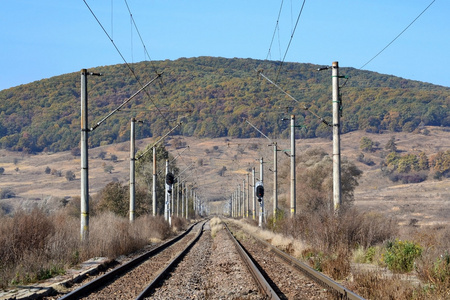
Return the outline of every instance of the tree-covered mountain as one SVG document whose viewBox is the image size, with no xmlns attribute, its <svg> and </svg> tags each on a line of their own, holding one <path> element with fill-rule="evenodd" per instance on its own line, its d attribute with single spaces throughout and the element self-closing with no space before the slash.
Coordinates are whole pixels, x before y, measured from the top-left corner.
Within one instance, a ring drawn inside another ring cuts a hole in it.
<svg viewBox="0 0 450 300">
<path fill-rule="evenodd" d="M 88 71 L 104 73 L 102 77 L 88 76 L 89 114 L 89 126 L 91 127 L 132 95 L 155 76 L 156 72 L 163 75 L 89 135 L 90 147 L 129 139 L 130 118 L 134 117 L 144 122 L 137 127 L 137 138 L 161 135 L 173 128 L 180 120 L 184 123 L 174 132 L 182 135 L 204 137 L 252 137 L 260 135 L 243 120 L 248 120 L 270 137 L 288 137 L 289 125 L 281 119 L 295 113 L 298 125 L 304 126 L 298 132 L 298 137 L 307 138 L 330 136 L 332 130 L 309 112 L 309 110 L 331 122 L 331 70 L 317 72 L 318 65 L 285 62 L 281 67 L 279 62 L 248 59 L 231 59 L 207 57 L 181 59 L 99 67 Z M 349 78 L 340 80 L 342 98 L 342 129 L 344 133 L 360 129 L 375 132 L 382 130 L 403 131 L 412 131 L 424 125 L 450 126 L 449 106 L 450 102 L 450 88 L 351 68 L 340 68 L 340 74 Z M 32 152 L 69 150 L 78 146 L 80 138 L 80 72 L 75 72 L 0 91 L 0 143 L 3 148 Z M 282 93 L 273 85 L 257 74 L 259 70 L 299 101 L 294 101 Z"/>
</svg>

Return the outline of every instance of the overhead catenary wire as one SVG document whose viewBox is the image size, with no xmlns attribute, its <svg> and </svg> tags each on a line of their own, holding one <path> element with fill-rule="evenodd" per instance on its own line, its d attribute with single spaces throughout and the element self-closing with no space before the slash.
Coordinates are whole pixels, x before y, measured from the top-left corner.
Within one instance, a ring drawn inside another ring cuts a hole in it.
<svg viewBox="0 0 450 300">
<path fill-rule="evenodd" d="M 105 34 L 113 45 L 116 50 L 133 76 L 136 80 L 142 89 L 143 87 L 142 83 L 141 83 L 132 67 L 131 66 L 127 61 L 119 49 L 116 44 L 106 30 L 89 5 L 86 1 L 87 0 L 83 0 L 83 1 Z M 153 100 L 148 91 L 144 90 L 144 92 L 155 107 L 158 111 L 158 112 L 165 121 L 167 125 L 171 124 L 170 123 L 166 116 L 161 112 L 156 104 Z"/>
<path fill-rule="evenodd" d="M 260 76 L 264 78 L 266 80 L 273 85 L 284 94 L 292 100 L 298 103 L 302 103 L 284 90 L 277 84 L 271 80 L 266 76 L 260 70 L 256 70 Z M 331 127 L 332 125 L 323 118 L 318 115 L 312 111 L 305 105 L 303 103 L 303 110 L 307 111 L 317 118 L 323 123 L 328 126 Z"/>
<path fill-rule="evenodd" d="M 277 74 L 275 78 L 275 82 L 277 82 L 280 73 L 288 52 L 291 44 L 297 27 L 301 16 L 305 5 L 306 0 L 303 0 L 303 2 L 300 10 L 294 27 L 291 34 L 290 39 L 282 60 L 278 69 Z"/>
<path fill-rule="evenodd" d="M 277 19 L 276 23 L 272 37 L 268 52 L 266 58 L 267 61 L 271 55 L 271 50 L 276 34 L 279 29 L 279 22 L 281 14 L 284 1 L 285 0 L 282 0 L 281 3 Z M 281 60 L 281 55 L 280 58 Z"/>
<path fill-rule="evenodd" d="M 360 71 L 362 69 L 371 62 L 383 52 L 399 38 L 411 25 L 421 17 L 435 1 L 436 0 L 433 0 L 415 19 L 403 30 L 390 42 L 381 50 L 374 56 L 359 68 Z"/>
<path fill-rule="evenodd" d="M 361 70 L 374 60 L 383 52 L 389 47 L 404 33 L 414 24 L 431 6 L 435 1 L 436 0 L 433 0 L 419 15 L 402 30 L 398 35 L 383 48 L 357 70 Z M 343 88 L 347 83 L 349 78 L 347 76 L 346 79 L 340 88 Z"/>
<path fill-rule="evenodd" d="M 147 57 L 151 63 L 153 69 L 156 74 L 158 74 L 156 67 L 153 62 L 147 50 L 147 48 L 144 42 L 136 23 L 129 6 L 127 0 L 124 0 L 125 3 L 130 16 L 131 21 L 138 35 L 144 50 L 144 52 Z"/>
</svg>

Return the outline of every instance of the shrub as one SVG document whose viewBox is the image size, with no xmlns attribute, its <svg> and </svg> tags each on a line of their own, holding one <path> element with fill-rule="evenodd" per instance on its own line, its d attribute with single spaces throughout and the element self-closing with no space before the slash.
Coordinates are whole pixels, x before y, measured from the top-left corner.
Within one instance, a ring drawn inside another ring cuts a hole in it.
<svg viewBox="0 0 450 300">
<path fill-rule="evenodd" d="M 174 231 L 178 232 L 183 230 L 186 229 L 187 223 L 186 219 L 175 216 L 172 216 L 171 219 L 171 225 Z"/>
<path fill-rule="evenodd" d="M 0 199 L 4 199 L 13 198 L 15 197 L 15 193 L 9 188 L 3 188 L 5 189 L 1 189 L 0 194 Z"/>
<path fill-rule="evenodd" d="M 360 141 L 360 149 L 364 152 L 374 152 L 375 150 L 374 146 L 376 145 L 374 143 L 370 138 L 366 137 L 362 137 Z"/>
<path fill-rule="evenodd" d="M 45 169 L 45 173 L 48 174 L 52 173 L 51 172 L 51 168 L 47 166 Z"/>
<path fill-rule="evenodd" d="M 375 163 L 372 159 L 366 158 L 365 157 L 363 153 L 360 153 L 357 158 L 357 162 L 358 161 L 365 164 L 369 166 L 374 166 L 375 164 Z"/>
<path fill-rule="evenodd" d="M 76 157 L 79 156 L 81 156 L 81 149 L 79 147 L 75 147 L 71 149 L 71 154 Z"/>
<path fill-rule="evenodd" d="M 416 258 L 420 257 L 422 253 L 422 249 L 419 245 L 409 241 L 401 241 L 397 239 L 393 241 L 388 241 L 386 245 L 386 252 L 383 259 L 389 269 L 393 271 L 402 272 L 409 272 L 413 270 L 414 266 L 414 262 Z"/>
<path fill-rule="evenodd" d="M 67 181 L 71 181 L 75 180 L 76 177 L 75 174 L 71 171 L 70 170 L 66 172 L 65 177 Z"/>
<path fill-rule="evenodd" d="M 397 182 L 400 181 L 404 184 L 413 183 L 419 183 L 424 181 L 427 179 L 427 175 L 423 173 L 402 174 L 396 173 L 398 172 L 394 172 L 389 175 L 389 179 L 393 182 Z"/>
</svg>

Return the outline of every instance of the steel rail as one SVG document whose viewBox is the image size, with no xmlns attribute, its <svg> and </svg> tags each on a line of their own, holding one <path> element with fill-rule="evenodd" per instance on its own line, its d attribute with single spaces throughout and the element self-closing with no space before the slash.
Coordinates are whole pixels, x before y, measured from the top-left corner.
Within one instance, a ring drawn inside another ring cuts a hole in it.
<svg viewBox="0 0 450 300">
<path fill-rule="evenodd" d="M 320 285 L 326 288 L 339 299 L 360 300 L 364 300 L 364 298 L 356 294 L 333 280 L 325 275 L 315 270 L 304 263 L 275 247 L 269 243 L 261 239 L 246 231 L 246 233 L 252 237 L 262 245 L 268 248 L 269 250 L 295 268 L 300 271 Z"/>
<path fill-rule="evenodd" d="M 230 231 L 227 224 L 224 222 L 228 234 L 233 242 L 239 254 L 247 266 L 249 270 L 256 282 L 260 291 L 268 297 L 268 299 L 280 299 L 274 290 L 267 281 L 253 261 L 239 242 L 233 235 Z"/>
<path fill-rule="evenodd" d="M 204 225 L 210 220 L 205 220 L 202 225 L 198 233 L 194 239 L 188 244 L 186 248 L 169 263 L 154 279 L 135 299 L 138 300 L 144 299 L 150 295 L 152 291 L 154 291 L 157 286 L 163 282 L 167 274 L 176 267 L 176 266 L 182 259 L 190 250 L 193 246 L 200 238 L 203 232 Z"/>
<path fill-rule="evenodd" d="M 174 238 L 161 245 L 126 263 L 114 269 L 95 279 L 58 299 L 62 300 L 66 300 L 79 299 L 79 298 L 90 294 L 102 287 L 105 286 L 106 283 L 111 282 L 117 277 L 121 276 L 142 263 L 146 260 L 155 255 L 161 252 L 169 247 L 187 235 L 198 222 L 189 227 L 186 231 Z"/>
</svg>

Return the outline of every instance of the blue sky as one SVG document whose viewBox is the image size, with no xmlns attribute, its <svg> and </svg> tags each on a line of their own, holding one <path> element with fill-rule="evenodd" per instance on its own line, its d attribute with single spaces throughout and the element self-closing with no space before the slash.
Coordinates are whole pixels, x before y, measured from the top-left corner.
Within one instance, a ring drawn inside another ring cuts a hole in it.
<svg viewBox="0 0 450 300">
<path fill-rule="evenodd" d="M 276 24 L 281 1 L 255 0 L 195 0 L 127 0 L 129 6 L 149 54 L 152 60 L 174 60 L 181 57 L 214 56 L 279 60 L 283 58 L 303 1 L 284 0 L 274 40 L 269 55 L 269 49 Z M 122 59 L 83 1 L 3 0 L 0 5 L 0 90 L 65 73 L 77 72 L 84 68 L 93 69 L 97 66 L 123 63 Z M 341 67 L 360 68 L 404 30 L 433 0 L 307 0 L 287 54 L 285 61 L 328 65 L 337 60 Z M 363 69 L 450 87 L 450 77 L 447 69 L 450 64 L 450 0 L 436 0 L 424 14 L 401 36 L 388 48 Z M 124 0 L 86 0 L 128 63 L 147 60 L 142 44 L 132 24 Z"/>
</svg>

